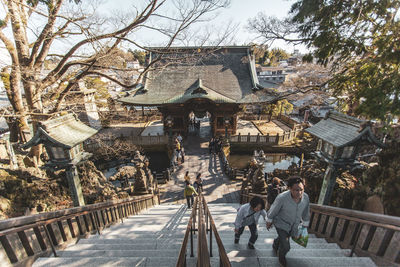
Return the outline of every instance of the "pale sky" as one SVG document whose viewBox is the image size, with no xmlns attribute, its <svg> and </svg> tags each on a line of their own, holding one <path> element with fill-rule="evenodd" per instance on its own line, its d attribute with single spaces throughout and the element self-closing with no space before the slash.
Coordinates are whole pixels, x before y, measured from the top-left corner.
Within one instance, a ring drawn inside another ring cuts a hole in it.
<svg viewBox="0 0 400 267">
<path fill-rule="evenodd" d="M 246 28 L 248 20 L 255 17 L 259 12 L 263 12 L 269 16 L 284 17 L 288 12 L 295 0 L 231 0 L 231 5 L 225 9 L 221 9 L 214 19 L 205 24 L 203 23 L 200 27 L 208 27 L 212 30 L 218 31 L 218 29 L 222 28 L 231 22 L 233 24 L 238 25 L 234 39 L 230 45 L 240 45 L 247 44 L 251 42 L 257 42 L 255 34 L 250 33 Z M 125 12 L 131 9 L 132 4 L 140 3 L 142 1 L 114 0 L 103 0 L 103 4 L 98 7 L 98 13 L 110 16 L 114 12 Z M 155 46 L 161 44 L 160 40 L 152 33 L 144 31 L 137 35 L 141 43 L 148 46 Z M 2 44 L 0 46 L 0 66 L 3 65 L 9 61 L 9 57 Z M 294 48 L 283 43 L 276 42 L 273 46 L 283 48 L 292 53 Z M 61 45 L 57 45 L 58 50 L 68 49 L 72 43 L 65 43 Z M 295 47 L 304 53 L 305 49 L 301 47 Z"/>
<path fill-rule="evenodd" d="M 258 40 L 255 40 L 256 35 L 249 32 L 246 28 L 248 20 L 255 17 L 260 11 L 270 16 L 275 16 L 279 18 L 285 17 L 290 9 L 291 5 L 297 1 L 293 0 L 231 0 L 231 4 L 228 8 L 220 10 L 216 18 L 208 23 L 216 27 L 222 27 L 228 23 L 239 24 L 236 34 L 235 42 L 231 44 L 242 45 L 252 42 L 256 42 Z M 123 0 L 104 0 L 103 9 L 106 13 L 123 10 L 129 7 L 129 1 Z M 289 52 L 293 52 L 294 47 L 289 46 L 282 42 L 283 43 L 275 43 L 273 46 L 284 48 Z M 149 42 L 150 46 L 152 41 L 151 34 L 149 34 L 148 39 L 144 38 L 145 42 Z M 295 47 L 304 52 L 306 50 L 301 47 Z"/>
</svg>

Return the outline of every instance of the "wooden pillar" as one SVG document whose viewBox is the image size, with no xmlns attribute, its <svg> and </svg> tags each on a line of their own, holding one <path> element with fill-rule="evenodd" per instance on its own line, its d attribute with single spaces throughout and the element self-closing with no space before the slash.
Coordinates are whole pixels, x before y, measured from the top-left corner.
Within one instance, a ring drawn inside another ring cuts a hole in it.
<svg viewBox="0 0 400 267">
<path fill-rule="evenodd" d="M 81 186 L 79 176 L 78 174 L 75 166 L 71 166 L 71 167 L 66 169 L 66 175 L 70 191 L 71 196 L 74 204 L 74 206 L 84 206 L 85 204 L 84 200 Z"/>
<path fill-rule="evenodd" d="M 324 178 L 319 197 L 318 202 L 318 204 L 323 205 L 329 205 L 333 190 L 336 184 L 337 170 L 334 165 L 330 163 L 327 168 L 325 172 Z"/>
<path fill-rule="evenodd" d="M 237 126 L 238 116 L 239 115 L 235 114 L 233 116 L 233 124 L 232 135 L 235 135 L 236 134 Z"/>
</svg>

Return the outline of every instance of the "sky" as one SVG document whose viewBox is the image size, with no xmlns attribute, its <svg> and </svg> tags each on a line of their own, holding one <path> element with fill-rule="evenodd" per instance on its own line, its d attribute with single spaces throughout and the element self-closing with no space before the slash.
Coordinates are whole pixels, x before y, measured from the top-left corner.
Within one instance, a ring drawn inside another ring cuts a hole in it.
<svg viewBox="0 0 400 267">
<path fill-rule="evenodd" d="M 229 22 L 237 26 L 235 33 L 235 37 L 230 44 L 233 45 L 240 45 L 247 44 L 251 42 L 257 42 L 256 36 L 254 33 L 250 33 L 246 28 L 249 19 L 254 18 L 259 12 L 263 12 L 269 16 L 275 16 L 279 18 L 285 17 L 295 0 L 232 0 L 229 8 L 221 9 L 214 19 L 208 22 L 206 26 L 202 23 L 199 27 L 209 27 L 213 30 L 217 31 L 227 25 Z M 125 12 L 131 8 L 132 3 L 137 3 L 142 1 L 114 0 L 99 0 L 103 3 L 98 6 L 98 13 L 110 16 L 116 12 L 118 13 Z M 138 35 L 142 44 L 150 46 L 160 45 L 158 37 L 155 37 L 154 32 L 147 31 L 143 31 Z M 0 66 L 9 62 L 9 58 L 8 53 L 0 42 Z M 283 48 L 289 52 L 293 52 L 294 47 L 283 43 L 275 42 L 273 46 Z M 66 43 L 58 46 L 58 50 L 68 49 L 72 44 Z M 305 52 L 305 49 L 301 47 L 296 47 L 301 52 Z M 166 6 L 166 8 L 171 8 L 171 6 Z M 2 16 L 0 11 L 0 18 Z"/>
<path fill-rule="evenodd" d="M 230 7 L 219 10 L 218 12 L 218 16 L 208 23 L 212 25 L 217 29 L 219 27 L 221 28 L 230 22 L 237 25 L 236 37 L 232 45 L 240 45 L 247 44 L 251 42 L 257 42 L 255 33 L 250 33 L 246 28 L 249 19 L 254 18 L 260 12 L 264 13 L 269 16 L 274 16 L 280 18 L 285 17 L 290 9 L 291 5 L 297 1 L 293 0 L 231 0 Z M 120 11 L 129 7 L 128 1 L 124 0 L 105 0 L 103 6 L 104 6 L 103 11 L 108 12 Z M 293 46 L 289 46 L 282 42 L 283 43 L 275 43 L 273 46 L 284 48 L 289 52 L 293 52 Z M 150 36 L 142 37 L 145 42 L 151 43 L 153 33 L 149 33 Z M 303 47 L 295 47 L 299 50 L 304 52 Z"/>
</svg>

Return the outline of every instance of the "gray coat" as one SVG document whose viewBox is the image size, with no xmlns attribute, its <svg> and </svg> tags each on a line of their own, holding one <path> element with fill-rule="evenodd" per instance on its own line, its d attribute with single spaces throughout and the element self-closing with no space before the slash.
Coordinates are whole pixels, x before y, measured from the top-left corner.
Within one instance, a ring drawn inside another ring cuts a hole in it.
<svg viewBox="0 0 400 267">
<path fill-rule="evenodd" d="M 308 227 L 310 219 L 309 202 L 309 197 L 305 192 L 300 202 L 296 203 L 291 196 L 291 192 L 289 190 L 278 195 L 273 204 L 268 212 L 268 217 L 267 222 L 273 222 L 275 227 L 286 231 L 292 236 L 297 236 L 298 227 L 302 222 L 302 225 Z"/>
<path fill-rule="evenodd" d="M 237 214 L 235 222 L 235 228 L 238 229 L 241 227 L 252 224 L 253 222 L 257 225 L 261 214 L 264 218 L 264 220 L 266 219 L 266 215 L 267 215 L 265 210 L 261 210 L 257 212 L 254 212 L 249 203 L 248 203 L 241 206 Z"/>
</svg>

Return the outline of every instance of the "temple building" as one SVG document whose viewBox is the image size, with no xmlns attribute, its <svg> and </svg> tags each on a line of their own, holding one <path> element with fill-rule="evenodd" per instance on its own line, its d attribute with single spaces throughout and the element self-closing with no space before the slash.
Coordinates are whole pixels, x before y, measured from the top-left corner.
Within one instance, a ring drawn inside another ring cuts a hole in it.
<svg viewBox="0 0 400 267">
<path fill-rule="evenodd" d="M 188 132 L 191 114 L 199 118 L 204 117 L 208 111 L 213 136 L 223 135 L 226 131 L 230 134 L 235 134 L 237 126 L 237 115 L 244 104 L 269 103 L 274 101 L 277 95 L 272 90 L 264 88 L 260 85 L 257 78 L 253 53 L 251 46 L 226 46 L 224 47 L 198 47 L 148 48 L 147 63 L 150 69 L 143 78 L 142 86 L 127 96 L 119 99 L 124 104 L 134 106 L 156 106 L 163 115 L 164 129 L 169 129 L 174 133 L 179 132 L 184 134 Z"/>
</svg>

